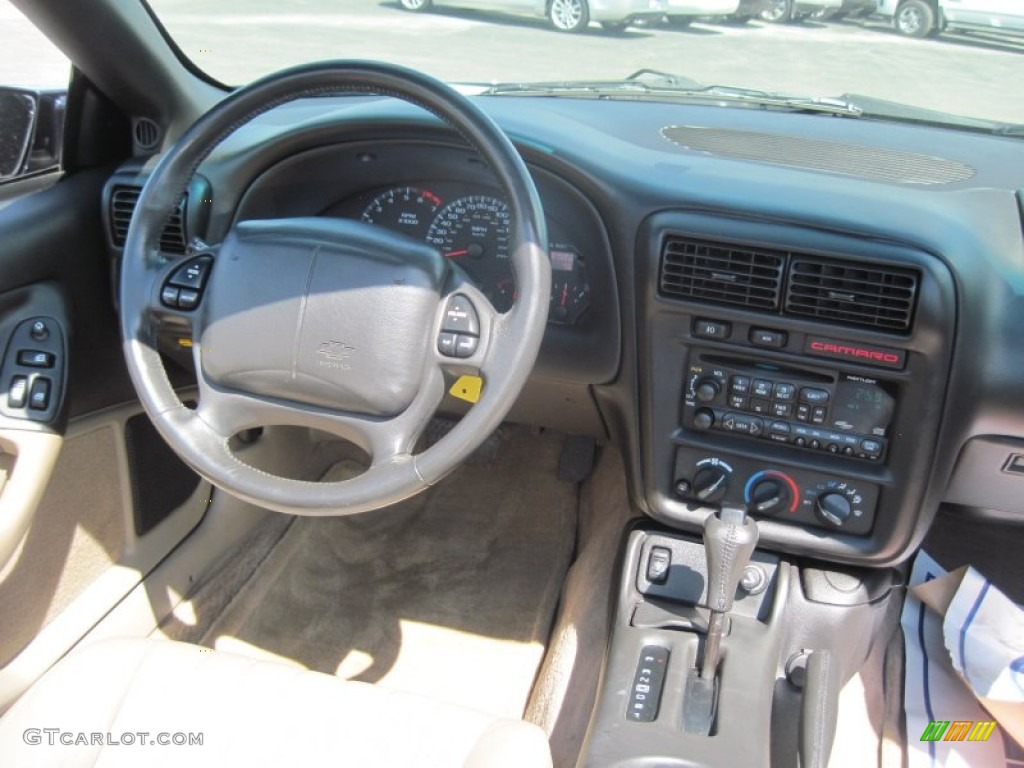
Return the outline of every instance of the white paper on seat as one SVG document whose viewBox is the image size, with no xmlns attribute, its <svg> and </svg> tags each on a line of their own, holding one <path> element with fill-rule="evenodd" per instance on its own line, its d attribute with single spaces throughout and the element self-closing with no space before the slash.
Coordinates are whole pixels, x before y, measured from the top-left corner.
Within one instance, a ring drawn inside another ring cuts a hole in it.
<svg viewBox="0 0 1024 768">
<path fill-rule="evenodd" d="M 906 711 L 908 768 L 1021 768 L 1024 764 L 1024 752 L 996 726 L 987 740 L 922 740 L 932 721 L 967 722 L 988 722 L 996 719 L 981 706 L 969 687 L 956 671 L 953 659 L 966 658 L 969 671 L 976 655 L 979 663 L 970 679 L 984 683 L 1005 685 L 1008 677 L 997 674 L 990 659 L 983 658 L 996 645 L 1008 646 L 996 626 L 1001 621 L 1016 622 L 1019 609 L 994 589 L 985 587 L 986 581 L 976 573 L 961 594 L 957 594 L 947 611 L 945 632 L 942 618 L 923 604 L 909 589 L 901 619 L 906 649 L 904 706 Z M 922 550 L 915 559 L 909 583 L 911 588 L 943 576 L 948 572 Z M 1006 603 L 993 602 L 981 611 L 989 595 L 999 595 Z M 1002 658 L 1001 666 L 1008 667 L 1012 659 Z M 961 643 L 966 652 L 961 656 Z"/>
</svg>

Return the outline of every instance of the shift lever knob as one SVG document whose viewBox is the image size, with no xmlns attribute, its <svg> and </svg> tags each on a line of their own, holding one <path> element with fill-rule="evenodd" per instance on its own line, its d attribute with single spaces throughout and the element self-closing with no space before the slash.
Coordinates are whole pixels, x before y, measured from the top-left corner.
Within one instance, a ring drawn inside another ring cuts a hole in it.
<svg viewBox="0 0 1024 768">
<path fill-rule="evenodd" d="M 730 611 L 739 582 L 758 541 L 758 531 L 756 523 L 740 508 L 726 507 L 706 518 L 703 537 L 706 554 L 708 578 L 708 590 L 707 605 L 713 611 L 723 613 Z"/>
</svg>

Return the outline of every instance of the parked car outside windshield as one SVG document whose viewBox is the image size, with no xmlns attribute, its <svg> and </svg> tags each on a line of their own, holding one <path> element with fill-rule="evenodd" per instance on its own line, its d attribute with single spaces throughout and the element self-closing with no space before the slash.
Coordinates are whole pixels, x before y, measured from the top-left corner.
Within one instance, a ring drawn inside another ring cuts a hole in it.
<svg viewBox="0 0 1024 768">
<path fill-rule="evenodd" d="M 819 7 L 843 8 L 842 0 L 796 0 L 771 0 L 766 14 L 786 23 L 773 24 L 742 14 L 733 19 L 740 7 L 717 7 L 718 16 L 691 17 L 700 2 L 687 7 L 688 26 L 662 24 L 663 15 L 684 7 L 680 0 L 624 0 L 558 0 L 547 5 L 531 0 L 466 0 L 338 3 L 332 0 L 225 2 L 211 3 L 200 0 L 151 0 L 151 7 L 185 57 L 214 81 L 237 86 L 281 68 L 315 60 L 349 58 L 385 60 L 417 68 L 451 83 L 487 85 L 504 83 L 621 81 L 640 69 L 658 70 L 696 84 L 732 87 L 813 99 L 854 95 L 929 110 L 927 121 L 962 125 L 964 116 L 985 122 L 1024 123 L 1024 89 L 1014 86 L 1024 81 L 1024 42 L 975 33 L 942 32 L 917 41 L 900 34 L 887 16 L 825 20 L 803 19 Z M 569 35 L 550 20 L 557 2 L 562 11 L 578 13 L 586 23 Z M 614 6 L 620 15 L 604 15 Z M 863 14 L 863 4 L 850 9 Z"/>
</svg>

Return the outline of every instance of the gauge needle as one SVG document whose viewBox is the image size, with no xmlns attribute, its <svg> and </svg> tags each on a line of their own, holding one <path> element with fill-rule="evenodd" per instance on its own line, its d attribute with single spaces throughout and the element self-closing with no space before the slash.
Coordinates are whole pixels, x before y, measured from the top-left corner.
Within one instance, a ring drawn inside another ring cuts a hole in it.
<svg viewBox="0 0 1024 768">
<path fill-rule="evenodd" d="M 462 250 L 454 251 L 443 254 L 445 258 L 453 258 L 466 255 L 470 252 L 467 248 Z"/>
</svg>

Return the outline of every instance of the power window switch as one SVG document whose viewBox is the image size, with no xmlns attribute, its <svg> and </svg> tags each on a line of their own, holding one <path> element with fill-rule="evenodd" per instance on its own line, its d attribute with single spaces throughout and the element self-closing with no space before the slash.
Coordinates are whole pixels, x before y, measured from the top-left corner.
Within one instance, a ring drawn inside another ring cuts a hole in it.
<svg viewBox="0 0 1024 768">
<path fill-rule="evenodd" d="M 667 582 L 669 570 L 671 563 L 671 552 L 667 547 L 656 546 L 651 548 L 648 558 L 646 575 L 649 582 L 656 584 L 663 584 Z"/>
<path fill-rule="evenodd" d="M 12 378 L 8 393 L 8 405 L 12 408 L 23 408 L 26 402 L 28 391 L 28 380 L 26 376 L 19 375 Z"/>
<path fill-rule="evenodd" d="M 32 383 L 29 396 L 29 407 L 34 410 L 38 410 L 42 411 L 47 409 L 50 403 L 50 399 L 51 383 L 49 379 L 42 377 L 36 377 Z"/>
<path fill-rule="evenodd" d="M 17 357 L 18 364 L 26 367 L 47 368 L 52 368 L 55 362 L 55 358 L 54 354 L 46 351 L 34 350 L 19 350 Z"/>
</svg>

